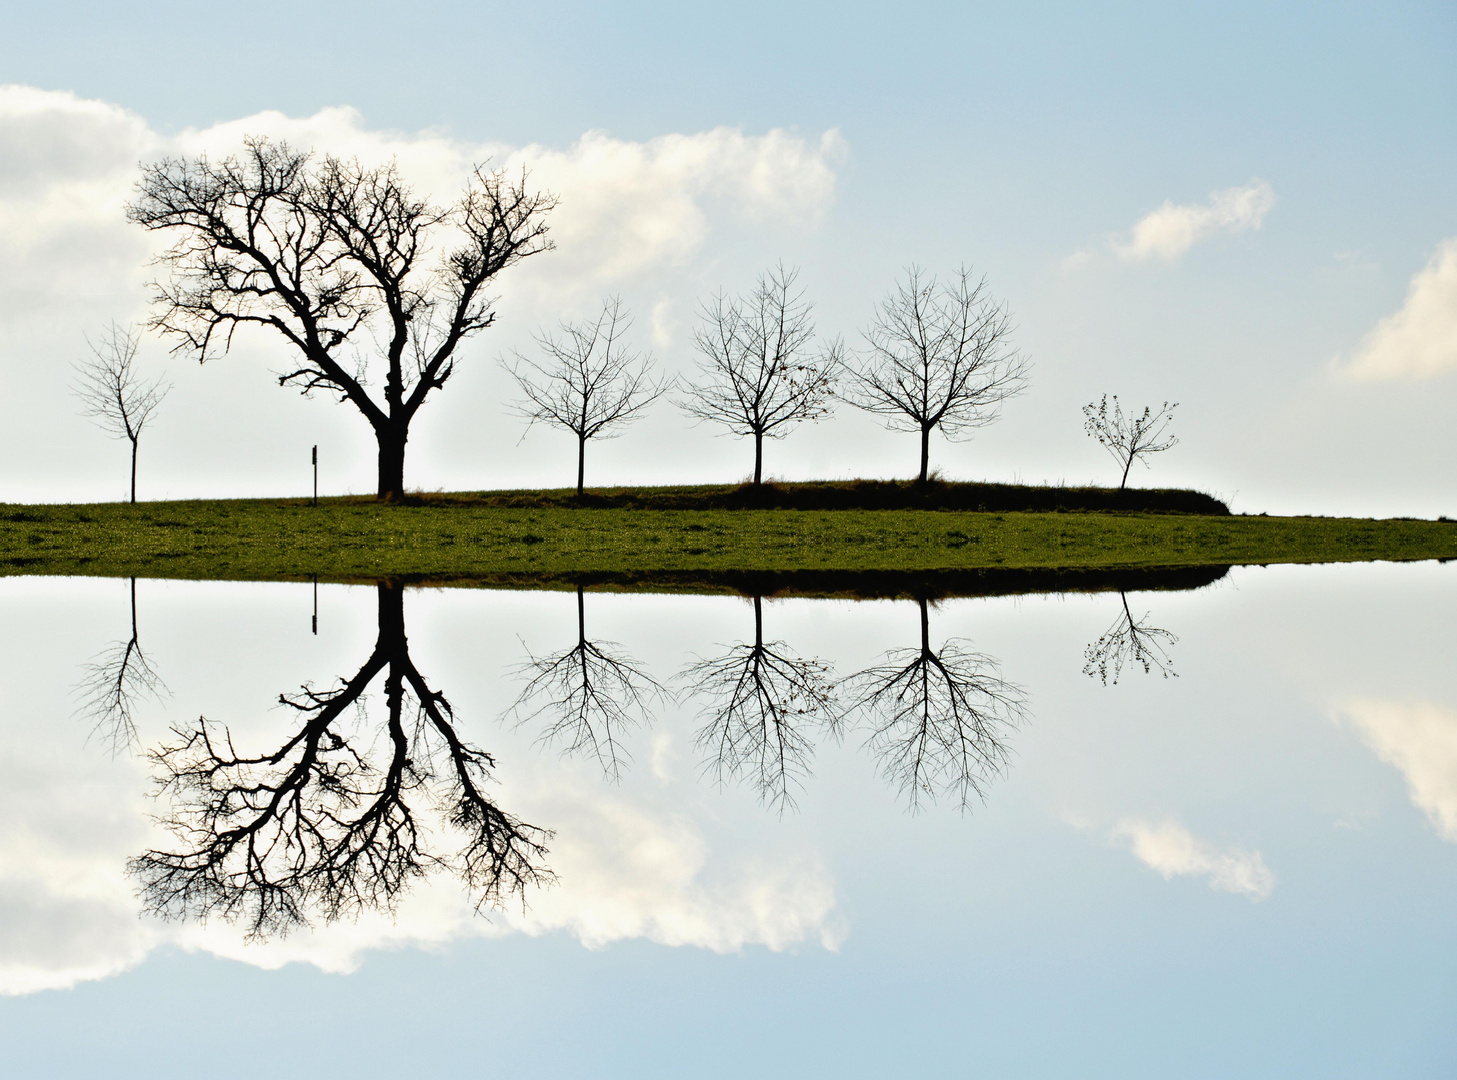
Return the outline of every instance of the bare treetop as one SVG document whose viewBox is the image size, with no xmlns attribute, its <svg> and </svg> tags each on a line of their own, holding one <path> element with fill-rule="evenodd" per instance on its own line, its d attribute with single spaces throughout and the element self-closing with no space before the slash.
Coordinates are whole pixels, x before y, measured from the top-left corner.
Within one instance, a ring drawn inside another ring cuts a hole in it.
<svg viewBox="0 0 1457 1080">
<path fill-rule="evenodd" d="M 946 286 L 913 265 L 893 292 L 881 302 L 876 318 L 863 335 L 866 347 L 854 372 L 853 404 L 884 417 L 891 430 L 917 431 L 921 436 L 920 481 L 928 476 L 930 432 L 939 429 L 948 439 L 957 439 L 995 419 L 1002 403 L 1026 388 L 1028 363 L 1011 344 L 1013 327 L 1008 309 L 991 298 L 985 279 L 975 279 L 964 266 Z"/>
<path fill-rule="evenodd" d="M 279 375 L 280 384 L 329 391 L 354 404 L 373 427 L 379 444 L 379 495 L 388 498 L 402 493 L 404 452 L 410 422 L 431 391 L 442 387 L 453 372 L 458 344 L 494 323 L 495 313 L 485 288 L 504 268 L 551 247 L 543 217 L 556 203 L 551 195 L 526 191 L 524 171 L 518 179 L 477 166 L 461 198 L 448 210 L 435 207 L 411 193 L 393 164 L 373 168 L 328 156 L 318 162 L 282 142 L 253 138 L 241 157 L 169 159 L 145 167 L 128 218 L 150 230 L 176 230 L 178 238 L 159 260 L 171 273 L 156 285 L 153 325 L 176 340 L 175 350 L 204 361 L 228 349 L 238 327 L 256 326 L 280 335 L 290 348 L 294 365 Z M 371 355 L 384 366 L 381 396 L 369 392 Z"/>
<path fill-rule="evenodd" d="M 540 421 L 571 431 L 578 439 L 577 493 L 583 493 L 586 441 L 612 438 L 670 388 L 671 380 L 653 378 L 653 357 L 628 349 L 625 337 L 633 322 L 618 298 L 609 298 L 595 320 L 560 323 L 561 337 L 539 334 L 536 340 L 547 358 L 542 363 L 517 353 L 515 365 L 506 365 L 521 387 L 526 399 L 513 408 L 532 423 Z"/>
<path fill-rule="evenodd" d="M 700 378 L 678 404 L 693 417 L 724 426 L 733 435 L 755 438 L 754 484 L 762 482 L 762 439 L 784 437 L 790 425 L 804 421 L 815 421 L 829 415 L 842 354 L 839 340 L 831 340 L 817 352 L 811 347 L 815 336 L 811 305 L 796 286 L 799 273 L 780 264 L 760 276 L 752 293 L 731 299 L 720 293 L 702 306 L 702 322 L 692 337 L 701 357 Z"/>
<path fill-rule="evenodd" d="M 130 502 L 136 503 L 136 473 L 139 439 L 171 387 L 161 376 L 148 382 L 135 365 L 141 337 L 132 329 L 113 323 L 97 341 L 87 340 L 91 356 L 73 366 L 79 379 L 72 389 L 83 402 L 83 415 L 90 417 L 111 437 L 128 439 L 131 450 Z"/>
<path fill-rule="evenodd" d="M 1083 410 L 1085 417 L 1084 428 L 1088 435 L 1096 439 L 1122 466 L 1119 490 L 1124 490 L 1132 462 L 1140 459 L 1147 468 L 1149 455 L 1170 449 L 1178 443 L 1178 438 L 1167 431 L 1178 403 L 1164 402 L 1157 414 L 1147 405 L 1141 415 L 1131 414 L 1125 418 L 1117 396 L 1113 396 L 1110 410 L 1108 395 L 1104 395 L 1099 403 L 1084 405 Z"/>
</svg>

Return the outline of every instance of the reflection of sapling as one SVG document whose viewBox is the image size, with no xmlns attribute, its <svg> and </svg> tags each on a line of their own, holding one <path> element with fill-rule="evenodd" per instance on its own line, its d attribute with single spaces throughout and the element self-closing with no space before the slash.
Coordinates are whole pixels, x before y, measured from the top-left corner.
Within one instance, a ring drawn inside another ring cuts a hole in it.
<svg viewBox="0 0 1457 1080">
<path fill-rule="evenodd" d="M 1141 415 L 1124 417 L 1117 395 L 1113 395 L 1110 409 L 1108 394 L 1098 403 L 1083 406 L 1085 431 L 1113 455 L 1122 467 L 1119 490 L 1124 490 L 1132 461 L 1140 460 L 1148 467 L 1147 457 L 1151 454 L 1168 450 L 1178 443 L 1177 437 L 1166 432 L 1178 403 L 1164 402 L 1157 414 L 1146 406 Z"/>
<path fill-rule="evenodd" d="M 1177 637 L 1170 631 L 1148 625 L 1148 613 L 1140 620 L 1133 620 L 1125 592 L 1120 592 L 1122 611 L 1112 626 L 1085 650 L 1084 674 L 1098 677 L 1104 685 L 1117 683 L 1125 664 L 1140 666 L 1146 674 L 1157 668 L 1163 677 L 1177 676 L 1166 648 L 1177 643 Z"/>
</svg>

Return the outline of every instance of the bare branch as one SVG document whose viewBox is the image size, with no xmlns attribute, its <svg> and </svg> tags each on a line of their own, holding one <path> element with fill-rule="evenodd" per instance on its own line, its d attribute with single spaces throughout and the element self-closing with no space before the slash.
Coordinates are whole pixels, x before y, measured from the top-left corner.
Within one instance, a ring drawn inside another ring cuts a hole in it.
<svg viewBox="0 0 1457 1080">
<path fill-rule="evenodd" d="M 1164 678 L 1176 676 L 1168 650 L 1179 640 L 1172 632 L 1149 625 L 1147 612 L 1139 621 L 1132 617 L 1125 592 L 1120 592 L 1121 610 L 1113 625 L 1085 650 L 1084 674 L 1099 679 L 1103 685 L 1117 684 L 1125 665 L 1142 668 L 1146 675 L 1157 669 Z"/>
</svg>

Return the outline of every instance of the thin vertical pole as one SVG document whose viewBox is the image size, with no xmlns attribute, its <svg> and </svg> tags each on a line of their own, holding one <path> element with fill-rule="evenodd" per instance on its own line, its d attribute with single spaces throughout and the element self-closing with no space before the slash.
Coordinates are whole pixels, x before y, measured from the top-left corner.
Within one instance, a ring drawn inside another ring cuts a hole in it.
<svg viewBox="0 0 1457 1080">
<path fill-rule="evenodd" d="M 313 611 L 311 628 L 314 635 L 316 636 L 318 632 L 318 606 L 317 602 L 318 596 L 318 579 L 316 574 L 313 579 Z"/>
<path fill-rule="evenodd" d="M 313 469 L 313 492 L 312 505 L 316 507 L 318 503 L 318 447 L 316 443 L 312 449 L 311 457 Z"/>
</svg>

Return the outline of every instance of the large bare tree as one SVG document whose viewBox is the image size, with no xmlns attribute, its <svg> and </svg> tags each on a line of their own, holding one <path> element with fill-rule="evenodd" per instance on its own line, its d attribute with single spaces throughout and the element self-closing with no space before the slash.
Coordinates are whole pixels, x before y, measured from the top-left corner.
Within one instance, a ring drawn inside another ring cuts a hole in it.
<svg viewBox="0 0 1457 1080">
<path fill-rule="evenodd" d="M 753 437 L 755 448 L 754 485 L 762 483 L 763 439 L 783 437 L 794 423 L 819 420 L 831 413 L 834 388 L 841 363 L 841 345 L 836 338 L 816 348 L 812 305 L 797 286 L 798 272 L 778 265 L 760 276 L 751 294 L 730 299 L 721 292 L 702 306 L 702 322 L 692 337 L 701 357 L 699 377 L 678 405 L 695 418 L 724 426 L 732 435 Z"/>
<path fill-rule="evenodd" d="M 154 326 L 176 339 L 175 350 L 204 361 L 228 349 L 239 327 L 263 327 L 285 346 L 291 358 L 278 382 L 309 392 L 322 389 L 352 403 L 371 425 L 378 443 L 378 496 L 387 500 L 403 495 L 405 450 L 411 423 L 428 396 L 451 378 L 462 342 L 492 325 L 497 315 L 485 290 L 506 267 L 551 247 L 544 218 L 555 204 L 552 195 L 527 191 L 525 172 L 515 178 L 477 166 L 459 201 L 445 210 L 412 193 L 393 164 L 371 167 L 329 156 L 318 160 L 281 142 L 252 138 L 241 156 L 168 159 L 145 166 L 128 217 L 148 230 L 173 232 L 177 239 L 159 260 L 171 272 L 156 284 Z"/>
<path fill-rule="evenodd" d="M 1132 463 L 1138 459 L 1148 468 L 1150 455 L 1170 449 L 1178 443 L 1178 437 L 1167 431 L 1178 403 L 1164 402 L 1157 414 L 1147 405 L 1141 413 L 1123 414 L 1118 397 L 1113 395 L 1111 409 L 1108 395 L 1104 395 L 1098 403 L 1089 403 L 1083 407 L 1085 431 L 1109 452 L 1122 468 L 1119 490 L 1124 490 Z"/>
<path fill-rule="evenodd" d="M 611 439 L 670 388 L 671 381 L 654 377 L 652 358 L 629 349 L 623 337 L 633 322 L 617 297 L 606 300 L 595 320 L 560 323 L 561 337 L 542 334 L 536 338 L 545 358 L 542 362 L 516 354 L 516 363 L 506 365 L 521 387 L 526 399 L 515 406 L 516 411 L 533 423 L 540 421 L 572 431 L 578 442 L 576 493 L 583 494 L 586 445 L 589 439 Z"/>
<path fill-rule="evenodd" d="M 326 689 L 305 688 L 278 700 L 296 716 L 296 725 L 280 745 L 253 752 L 239 750 L 229 729 L 200 718 L 195 725 L 174 727 L 172 741 L 151 752 L 160 794 L 170 803 L 163 815 L 179 846 L 148 851 L 129 862 L 148 910 L 164 916 L 206 918 L 213 915 L 245 923 L 252 938 L 281 934 L 317 915 L 327 922 L 369 909 L 390 910 L 409 887 L 434 869 L 451 868 L 463 879 L 478 907 L 497 905 L 553 878 L 540 864 L 551 833 L 523 822 L 496 805 L 488 790 L 495 759 L 459 737 L 447 698 L 429 685 L 411 659 L 404 627 L 402 589 L 394 583 L 378 585 L 378 639 L 359 672 Z M 366 689 L 384 675 L 384 720 L 375 730 L 362 706 Z M 453 853 L 430 850 L 454 837 L 459 845 Z"/>
<path fill-rule="evenodd" d="M 88 341 L 91 355 L 74 365 L 78 378 L 73 390 L 83 403 L 83 413 L 92 418 L 111 436 L 129 440 L 131 453 L 130 486 L 130 503 L 136 503 L 138 446 L 141 435 L 171 388 L 161 376 L 149 381 L 138 371 L 136 359 L 139 348 L 139 333 L 114 323 L 97 341 Z"/>
<path fill-rule="evenodd" d="M 865 346 L 853 371 L 851 401 L 861 408 L 884 417 L 891 430 L 917 431 L 920 435 L 919 481 L 928 480 L 930 434 L 938 429 L 947 439 L 957 439 L 995 420 L 1002 403 L 1026 388 L 1028 364 L 1011 343 L 1013 327 L 1007 307 L 992 298 L 984 278 L 975 278 L 965 266 L 946 285 L 912 265 L 892 293 L 882 301 L 873 323 L 863 334 Z"/>
</svg>

